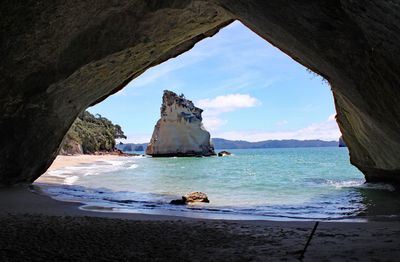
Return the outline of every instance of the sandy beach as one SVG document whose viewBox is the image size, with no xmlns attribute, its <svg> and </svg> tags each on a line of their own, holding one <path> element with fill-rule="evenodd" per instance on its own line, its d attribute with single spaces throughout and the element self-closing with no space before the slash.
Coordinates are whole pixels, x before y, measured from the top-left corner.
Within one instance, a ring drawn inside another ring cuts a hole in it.
<svg viewBox="0 0 400 262">
<path fill-rule="evenodd" d="M 75 166 L 88 163 L 110 159 L 120 158 L 124 156 L 117 155 L 113 155 L 109 154 L 110 155 L 73 155 L 69 156 L 65 155 L 58 155 L 52 164 L 47 171 L 62 168 L 69 166 Z"/>
<path fill-rule="evenodd" d="M 303 221 L 227 220 L 197 219 L 173 216 L 107 212 L 96 212 L 79 209 L 80 203 L 57 201 L 42 193 L 39 187 L 32 185 L 0 189 L 0 261 L 298 261 L 316 221 Z M 399 261 L 400 221 L 375 221 L 362 223 L 348 222 L 320 222 L 301 261 Z M 76 156 L 58 156 L 49 170 L 120 157 L 112 155 L 101 156 L 92 155 L 80 155 Z"/>
<path fill-rule="evenodd" d="M 53 176 L 49 175 L 48 171 L 53 171 L 55 170 L 73 166 L 80 166 L 92 163 L 104 161 L 106 160 L 122 158 L 127 157 L 124 155 L 113 155 L 109 154 L 105 155 L 87 155 L 84 154 L 80 155 L 58 155 L 51 165 L 48 169 L 47 172 L 34 181 L 38 183 L 51 184 L 68 184 L 68 181 L 61 177 L 57 176 Z"/>
<path fill-rule="evenodd" d="M 311 222 L 239 221 L 192 219 L 182 217 L 136 214 L 113 213 L 84 211 L 79 209 L 79 203 L 61 202 L 42 194 L 33 186 L 21 186 L 0 189 L 0 251 L 1 261 L 298 261 L 301 253 L 315 223 Z M 400 223 L 395 221 L 359 223 L 321 222 L 316 231 L 305 254 L 303 261 L 397 261 L 400 254 L 399 244 L 400 238 Z"/>
</svg>

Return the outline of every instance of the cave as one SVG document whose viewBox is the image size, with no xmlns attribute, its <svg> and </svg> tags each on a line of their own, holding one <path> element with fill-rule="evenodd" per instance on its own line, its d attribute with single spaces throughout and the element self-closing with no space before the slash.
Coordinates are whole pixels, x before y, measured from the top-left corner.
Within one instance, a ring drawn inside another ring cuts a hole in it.
<svg viewBox="0 0 400 262">
<path fill-rule="evenodd" d="M 350 162 L 363 172 L 367 182 L 386 182 L 400 185 L 400 135 L 397 131 L 399 126 L 400 107 L 398 103 L 400 78 L 399 42 L 400 4 L 395 2 L 357 1 L 262 1 L 224 0 L 202 1 L 198 0 L 156 1 L 87 1 L 70 2 L 50 1 L 27 1 L 3 3 L 1 10 L 1 76 L 0 110 L 1 136 L 0 185 L 29 184 L 44 173 L 57 155 L 62 139 L 79 113 L 123 88 L 132 80 L 150 68 L 190 49 L 199 41 L 214 34 L 235 20 L 239 20 L 250 29 L 298 62 L 326 79 L 331 86 L 334 97 L 338 124 L 350 153 Z"/>
</svg>

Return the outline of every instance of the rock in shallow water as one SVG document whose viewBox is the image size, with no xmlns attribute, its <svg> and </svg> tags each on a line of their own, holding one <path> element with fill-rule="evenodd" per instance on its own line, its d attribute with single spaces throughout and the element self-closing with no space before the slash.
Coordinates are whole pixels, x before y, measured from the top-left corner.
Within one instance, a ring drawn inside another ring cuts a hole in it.
<svg viewBox="0 0 400 262">
<path fill-rule="evenodd" d="M 185 195 L 181 197 L 187 202 L 204 202 L 209 203 L 208 197 L 205 193 L 201 192 L 192 192 Z"/>
<path fill-rule="evenodd" d="M 198 192 L 194 192 L 188 193 L 183 196 L 182 195 L 182 199 L 172 200 L 170 203 L 170 204 L 181 205 L 191 202 L 202 202 L 209 203 L 208 197 L 205 193 L 196 191 Z"/>
<path fill-rule="evenodd" d="M 173 92 L 166 90 L 164 90 L 163 101 L 161 108 L 161 117 L 155 126 L 151 140 L 146 150 L 146 154 L 158 157 L 169 156 L 208 156 L 215 155 L 214 148 L 209 132 L 203 127 L 201 114 L 203 110 L 197 107 L 195 107 L 192 101 L 188 100 L 182 95 L 179 96 Z"/>
<path fill-rule="evenodd" d="M 222 151 L 218 153 L 218 157 L 219 155 L 220 157 L 226 155 L 231 155 L 231 153 L 227 151 Z"/>
</svg>

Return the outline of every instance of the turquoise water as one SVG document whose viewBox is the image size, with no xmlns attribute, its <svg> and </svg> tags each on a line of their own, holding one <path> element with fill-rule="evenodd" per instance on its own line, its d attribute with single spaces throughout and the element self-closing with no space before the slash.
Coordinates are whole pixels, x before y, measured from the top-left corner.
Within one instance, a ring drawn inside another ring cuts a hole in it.
<svg viewBox="0 0 400 262">
<path fill-rule="evenodd" d="M 94 210 L 104 210 L 120 212 L 134 212 L 199 217 L 241 219 L 277 219 L 281 220 L 300 219 L 342 220 L 351 218 L 392 217 L 400 213 L 400 202 L 387 204 L 386 198 L 393 198 L 394 189 L 387 185 L 364 185 L 364 176 L 349 161 L 347 148 L 302 148 L 229 150 L 234 155 L 221 157 L 183 158 L 167 158 L 133 157 L 104 161 L 93 164 L 50 171 L 45 174 L 46 179 L 61 185 L 40 185 L 43 189 L 57 199 L 82 202 L 86 204 L 83 208 Z M 210 202 L 184 206 L 169 205 L 170 200 L 178 199 L 184 194 L 193 191 L 202 191 L 208 195 Z"/>
</svg>

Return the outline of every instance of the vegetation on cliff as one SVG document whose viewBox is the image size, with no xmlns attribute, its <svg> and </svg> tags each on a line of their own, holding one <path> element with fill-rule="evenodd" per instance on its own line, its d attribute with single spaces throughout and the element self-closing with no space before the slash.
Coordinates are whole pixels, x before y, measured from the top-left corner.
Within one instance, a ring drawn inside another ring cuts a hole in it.
<svg viewBox="0 0 400 262">
<path fill-rule="evenodd" d="M 111 151 L 115 149 L 116 142 L 115 139 L 120 138 L 127 138 L 119 125 L 115 125 L 108 119 L 98 114 L 95 116 L 84 110 L 75 121 L 66 135 L 63 142 L 60 153 L 92 153 L 98 151 Z"/>
</svg>

